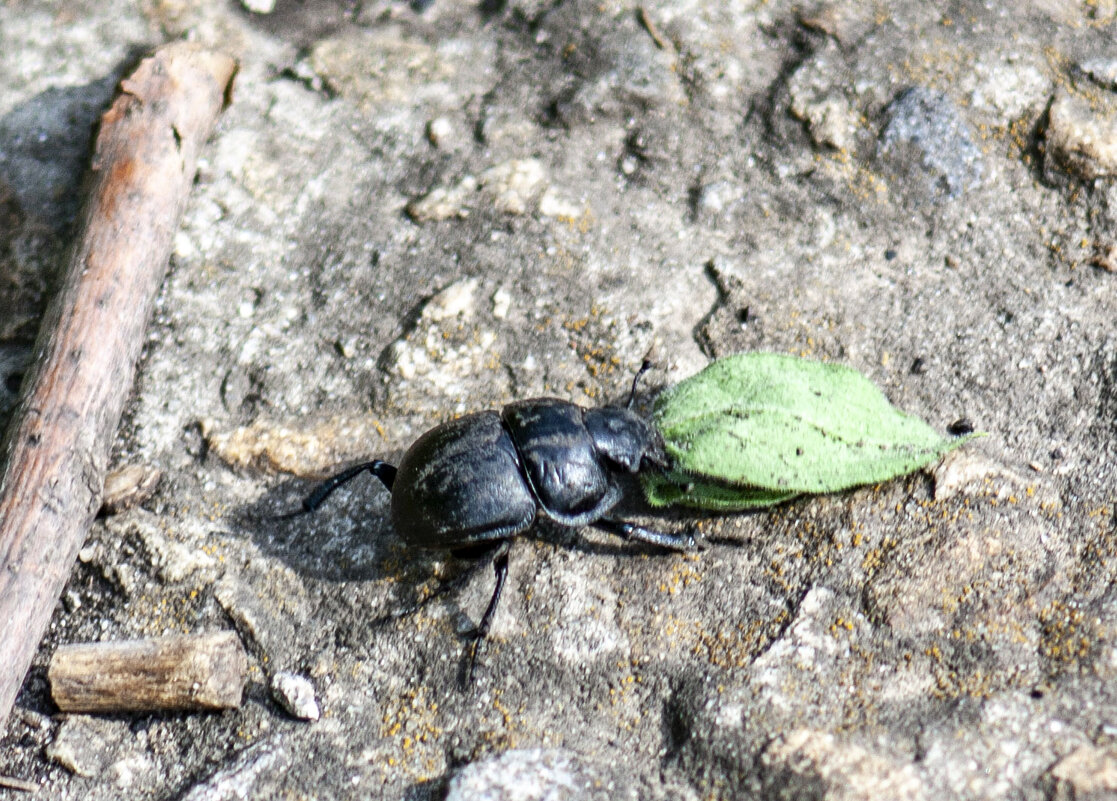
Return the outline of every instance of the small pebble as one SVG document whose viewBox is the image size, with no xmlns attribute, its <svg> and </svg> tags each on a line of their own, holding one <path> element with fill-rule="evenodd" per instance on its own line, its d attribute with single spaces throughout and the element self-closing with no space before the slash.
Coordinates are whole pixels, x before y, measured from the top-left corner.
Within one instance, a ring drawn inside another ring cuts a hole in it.
<svg viewBox="0 0 1117 801">
<path fill-rule="evenodd" d="M 1113 273 L 1117 273 L 1117 244 L 1107 243 L 1098 243 L 1095 247 L 1094 253 L 1091 259 L 1091 264 L 1107 272 Z"/>
<path fill-rule="evenodd" d="M 275 0 L 242 0 L 243 6 L 250 12 L 263 15 L 273 13 L 275 6 Z"/>
<path fill-rule="evenodd" d="M 507 289 L 501 287 L 492 295 L 492 314 L 495 319 L 505 319 L 510 309 L 512 298 Z"/>
<path fill-rule="evenodd" d="M 353 336 L 346 336 L 336 341 L 335 346 L 336 350 L 343 358 L 350 359 L 357 355 L 359 342 L 357 338 Z"/>
<path fill-rule="evenodd" d="M 453 133 L 453 127 L 449 120 L 444 117 L 438 117 L 428 122 L 427 129 L 427 137 L 429 142 L 436 148 L 442 148 L 449 144 Z"/>
<path fill-rule="evenodd" d="M 303 720 L 317 721 L 320 716 L 320 711 L 315 698 L 314 688 L 311 682 L 305 677 L 289 672 L 280 672 L 273 675 L 271 682 L 272 697 L 293 717 Z"/>
<path fill-rule="evenodd" d="M 449 319 L 464 318 L 472 317 L 475 306 L 475 295 L 479 282 L 477 278 L 467 278 L 455 282 L 449 285 L 432 297 L 423 308 L 422 315 L 423 319 L 438 322 Z"/>
<path fill-rule="evenodd" d="M 161 471 L 149 465 L 134 464 L 123 467 L 108 474 L 104 482 L 101 512 L 105 515 L 114 515 L 141 504 L 153 495 L 162 477 Z"/>
</svg>

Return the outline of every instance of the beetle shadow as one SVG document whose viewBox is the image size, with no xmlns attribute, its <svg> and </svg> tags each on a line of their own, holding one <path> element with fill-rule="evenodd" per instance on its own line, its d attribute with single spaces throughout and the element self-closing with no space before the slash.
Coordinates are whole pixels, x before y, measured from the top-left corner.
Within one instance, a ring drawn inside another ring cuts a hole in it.
<svg viewBox="0 0 1117 801">
<path fill-rule="evenodd" d="M 0 184 L 8 185 L 21 224 L 37 225 L 59 237 L 65 236 L 76 223 L 81 202 L 83 178 L 88 178 L 89 159 L 98 121 L 111 102 L 115 89 L 123 75 L 137 63 L 144 50 L 133 46 L 113 70 L 99 78 L 78 86 L 48 88 L 16 105 L 0 117 Z"/>
<path fill-rule="evenodd" d="M 332 582 L 374 580 L 396 575 L 395 563 L 399 562 L 403 547 L 393 530 L 388 515 L 388 493 L 373 479 L 362 476 L 336 492 L 322 508 L 313 512 L 303 512 L 301 503 L 318 483 L 295 478 L 286 479 L 268 490 L 257 500 L 240 508 L 234 516 L 237 524 L 265 555 L 277 559 L 302 576 Z"/>
<path fill-rule="evenodd" d="M 119 80 L 138 59 L 142 52 L 133 46 L 109 72 L 82 85 L 49 87 L 17 103 L 0 115 L 0 434 L 7 428 L 20 396 L 23 377 L 31 362 L 34 338 L 41 324 L 45 307 L 65 264 L 66 244 L 72 239 L 78 217 L 97 122 L 109 104 Z"/>
<path fill-rule="evenodd" d="M 431 602 L 443 605 L 455 629 L 463 633 L 476 624 L 478 611 L 463 608 L 456 597 L 462 588 L 490 570 L 490 552 L 496 543 L 451 551 L 409 548 L 394 532 L 389 515 L 390 494 L 372 475 L 361 475 L 337 489 L 319 509 L 304 513 L 301 503 L 320 483 L 292 478 L 273 487 L 254 502 L 241 508 L 233 518 L 266 556 L 277 559 L 303 577 L 331 583 L 391 581 L 391 607 L 379 610 L 370 621 L 370 626 L 389 622 L 415 614 Z"/>
</svg>

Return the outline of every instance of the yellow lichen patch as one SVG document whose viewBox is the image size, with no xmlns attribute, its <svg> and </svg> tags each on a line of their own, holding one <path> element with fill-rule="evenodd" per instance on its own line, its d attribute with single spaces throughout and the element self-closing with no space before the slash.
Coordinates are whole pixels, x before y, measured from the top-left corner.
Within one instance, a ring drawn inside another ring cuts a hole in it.
<svg viewBox="0 0 1117 801">
<path fill-rule="evenodd" d="M 1043 655 L 1052 661 L 1067 664 L 1077 663 L 1087 658 L 1094 645 L 1103 635 L 1102 626 L 1098 619 L 1069 602 L 1058 600 L 1050 603 L 1041 610 L 1038 617 L 1041 625 L 1041 639 L 1040 650 Z"/>
<path fill-rule="evenodd" d="M 691 632 L 694 638 L 691 653 L 704 659 L 711 665 L 726 668 L 748 668 L 762 650 L 788 621 L 789 615 L 786 610 L 782 610 L 771 620 L 756 619 L 740 622 L 733 625 L 725 624 L 709 630 L 700 622 L 694 623 Z"/>
<path fill-rule="evenodd" d="M 689 564 L 686 561 L 676 562 L 667 578 L 658 585 L 659 591 L 672 595 L 676 594 L 680 589 L 688 587 L 693 583 L 700 582 L 703 578 L 702 574 Z"/>
<path fill-rule="evenodd" d="M 441 774 L 446 769 L 444 751 L 441 741 L 443 730 L 439 724 L 438 703 L 424 686 L 418 686 L 389 699 L 381 716 L 380 736 L 393 740 L 395 748 L 385 759 L 385 775 L 393 775 L 402 766 L 415 781 L 424 781 Z"/>
<path fill-rule="evenodd" d="M 610 681 L 609 692 L 609 701 L 617 720 L 618 727 L 626 731 L 632 731 L 642 724 L 644 717 L 640 704 L 645 695 L 643 687 L 643 667 L 639 659 L 631 659 L 626 662 L 616 662 L 617 668 L 625 672 Z"/>
<path fill-rule="evenodd" d="M 621 342 L 632 333 L 630 327 L 623 322 L 612 317 L 604 307 L 594 304 L 586 316 L 563 320 L 560 325 L 567 333 L 568 345 L 583 364 L 590 378 L 595 379 L 595 383 L 582 387 L 583 392 L 596 402 L 602 393 L 602 386 L 608 393 L 614 390 L 618 375 L 627 375 L 632 366 L 626 364 L 619 354 L 620 348 L 615 344 L 601 344 Z"/>
</svg>

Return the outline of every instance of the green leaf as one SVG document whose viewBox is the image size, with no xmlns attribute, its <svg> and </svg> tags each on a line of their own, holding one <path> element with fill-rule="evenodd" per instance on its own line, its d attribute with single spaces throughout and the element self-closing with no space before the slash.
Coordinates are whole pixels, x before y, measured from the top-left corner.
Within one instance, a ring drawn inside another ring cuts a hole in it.
<svg viewBox="0 0 1117 801">
<path fill-rule="evenodd" d="M 742 511 L 761 508 L 778 504 L 798 496 L 797 492 L 782 492 L 751 487 L 719 485 L 679 473 L 668 473 L 667 475 L 645 474 L 643 480 L 645 494 L 651 506 L 660 507 L 675 505 L 683 505 L 723 512 Z"/>
<path fill-rule="evenodd" d="M 746 353 L 718 360 L 696 375 L 663 392 L 656 400 L 653 421 L 662 435 L 675 472 L 667 477 L 649 477 L 644 484 L 651 503 L 680 503 L 713 509 L 741 509 L 773 504 L 803 493 L 829 493 L 893 478 L 922 468 L 968 439 L 941 436 L 926 423 L 893 407 L 881 391 L 857 371 L 843 366 L 766 353 Z"/>
</svg>

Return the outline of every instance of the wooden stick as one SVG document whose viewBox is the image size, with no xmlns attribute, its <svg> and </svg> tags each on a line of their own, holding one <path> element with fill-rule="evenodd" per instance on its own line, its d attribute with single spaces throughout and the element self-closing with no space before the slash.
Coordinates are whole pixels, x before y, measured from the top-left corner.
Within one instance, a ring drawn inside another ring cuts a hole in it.
<svg viewBox="0 0 1117 801">
<path fill-rule="evenodd" d="M 61 711 L 102 713 L 179 710 L 210 710 L 239 707 L 247 670 L 247 656 L 236 634 L 227 631 L 213 634 L 60 646 L 52 657 L 48 671 L 52 697 Z"/>
<path fill-rule="evenodd" d="M 0 458 L 7 457 L 0 483 L 0 728 L 4 723 L 99 504 L 112 439 L 127 397 L 153 302 L 163 277 L 177 227 L 195 171 L 197 155 L 226 100 L 235 66 L 231 58 L 180 42 L 158 50 L 121 83 L 120 93 L 103 117 L 93 156 L 91 180 L 77 239 L 59 289 L 45 313 L 23 397 L 13 417 Z"/>
</svg>

